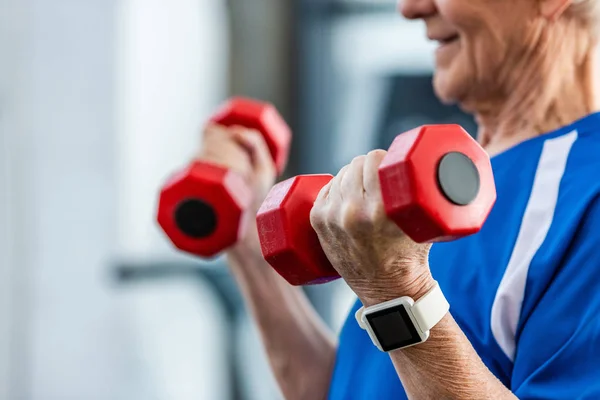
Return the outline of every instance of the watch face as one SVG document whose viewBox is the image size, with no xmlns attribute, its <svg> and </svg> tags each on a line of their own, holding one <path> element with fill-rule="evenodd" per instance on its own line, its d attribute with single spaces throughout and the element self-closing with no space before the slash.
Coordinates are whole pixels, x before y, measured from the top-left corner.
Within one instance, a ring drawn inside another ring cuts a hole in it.
<svg viewBox="0 0 600 400">
<path fill-rule="evenodd" d="M 386 352 L 403 347 L 409 346 L 421 342 L 421 339 L 403 304 L 398 306 L 379 311 L 371 314 L 367 314 L 366 317 L 384 352 Z"/>
</svg>

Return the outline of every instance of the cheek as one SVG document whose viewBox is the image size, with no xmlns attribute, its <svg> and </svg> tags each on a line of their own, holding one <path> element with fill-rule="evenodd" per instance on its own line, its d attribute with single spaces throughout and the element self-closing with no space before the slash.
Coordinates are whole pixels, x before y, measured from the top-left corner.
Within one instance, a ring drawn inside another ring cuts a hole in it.
<svg viewBox="0 0 600 400">
<path fill-rule="evenodd" d="M 506 59 L 506 48 L 496 35 L 489 31 L 481 31 L 466 37 L 465 44 L 466 50 L 473 66 L 474 72 L 473 78 L 482 83 L 488 83 L 497 79 L 504 60 Z"/>
<path fill-rule="evenodd" d="M 515 13 L 514 6 L 505 0 L 435 0 L 439 12 L 444 21 L 454 27 L 460 33 L 460 48 L 450 62 L 438 64 L 434 84 L 436 91 L 441 99 L 449 102 L 462 100 L 469 98 L 485 97 L 491 91 L 497 90 L 507 73 L 504 66 L 508 65 L 508 52 L 509 44 L 514 36 L 518 34 L 512 27 L 514 21 L 519 22 L 519 17 Z"/>
<path fill-rule="evenodd" d="M 484 97 L 491 92 L 497 91 L 503 84 L 510 72 L 509 65 L 515 65 L 509 59 L 506 47 L 494 35 L 489 32 L 483 31 L 478 31 L 465 35 L 461 42 L 461 49 L 449 71 L 457 83 L 465 86 L 463 95 L 472 95 L 478 97 L 482 96 Z"/>
<path fill-rule="evenodd" d="M 511 27 L 513 19 L 510 2 L 505 0 L 437 0 L 436 3 L 441 16 L 459 32 L 461 37 L 460 63 L 456 67 L 461 70 L 469 69 L 474 78 L 487 80 L 486 77 L 498 72 L 498 67 L 506 56 L 507 43 L 511 34 Z"/>
<path fill-rule="evenodd" d="M 494 38 L 484 32 L 474 32 L 461 38 L 460 47 L 450 62 L 438 66 L 434 76 L 434 87 L 437 95 L 443 102 L 450 103 L 489 97 L 490 93 L 498 90 L 507 75 L 505 69 L 506 63 L 505 55 L 501 48 L 495 44 Z"/>
</svg>

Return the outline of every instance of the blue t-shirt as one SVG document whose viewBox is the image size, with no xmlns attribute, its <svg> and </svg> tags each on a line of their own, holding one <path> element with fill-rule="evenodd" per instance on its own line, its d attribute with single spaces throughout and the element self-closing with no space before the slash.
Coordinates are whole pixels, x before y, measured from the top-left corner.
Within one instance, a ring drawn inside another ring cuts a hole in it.
<svg viewBox="0 0 600 400">
<path fill-rule="evenodd" d="M 600 199 L 600 113 L 596 113 L 556 131 L 526 141 L 492 158 L 498 200 L 480 233 L 453 242 L 433 244 L 430 256 L 431 271 L 451 305 L 451 313 L 487 367 L 520 399 L 600 399 Z M 354 313 L 361 305 L 357 301 L 343 327 L 329 395 L 329 400 L 399 400 L 407 398 L 389 356 L 376 348 L 366 333 L 355 322 Z"/>
</svg>

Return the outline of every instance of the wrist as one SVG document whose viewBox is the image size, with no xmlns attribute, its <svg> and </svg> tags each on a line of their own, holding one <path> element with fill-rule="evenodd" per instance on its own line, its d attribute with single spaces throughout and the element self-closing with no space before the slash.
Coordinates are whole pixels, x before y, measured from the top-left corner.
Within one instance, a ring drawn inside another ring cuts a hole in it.
<svg viewBox="0 0 600 400">
<path fill-rule="evenodd" d="M 273 278 L 277 284 L 281 280 L 283 280 L 275 270 L 268 264 L 263 255 L 255 222 L 248 229 L 245 236 L 241 239 L 233 246 L 226 251 L 226 256 L 230 270 L 236 279 L 242 282 L 253 281 L 257 280 L 268 286 L 274 283 Z"/>
<path fill-rule="evenodd" d="M 407 296 L 417 301 L 435 287 L 436 282 L 429 272 L 410 277 L 404 277 L 390 278 L 383 282 L 373 282 L 368 289 L 365 289 L 364 294 L 358 296 L 364 306 L 368 307 L 401 297 Z"/>
<path fill-rule="evenodd" d="M 236 243 L 225 251 L 227 255 L 237 258 L 245 259 L 250 256 L 253 260 L 257 258 L 262 259 L 262 254 L 256 221 L 254 217 L 253 218 L 254 213 L 247 211 L 245 216 L 242 230 Z"/>
<path fill-rule="evenodd" d="M 434 281 L 434 286 L 424 294 L 413 292 L 420 297 L 416 299 L 405 295 L 376 304 L 367 306 L 360 309 L 354 314 L 359 326 L 367 331 L 373 342 L 381 351 L 390 352 L 421 344 L 428 340 L 431 329 L 437 325 L 444 317 L 448 313 L 449 305 L 438 284 Z"/>
</svg>

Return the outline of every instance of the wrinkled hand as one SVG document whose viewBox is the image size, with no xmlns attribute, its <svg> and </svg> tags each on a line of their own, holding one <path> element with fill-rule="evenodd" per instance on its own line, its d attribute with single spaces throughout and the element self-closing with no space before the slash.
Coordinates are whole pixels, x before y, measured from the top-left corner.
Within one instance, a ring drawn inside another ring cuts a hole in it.
<svg viewBox="0 0 600 400">
<path fill-rule="evenodd" d="M 207 126 L 202 137 L 202 145 L 197 154 L 196 159 L 217 164 L 236 172 L 242 176 L 253 192 L 253 201 L 250 212 L 255 215 L 276 180 L 276 168 L 267 144 L 263 136 L 257 131 L 238 126 L 226 127 L 213 124 Z M 238 257 L 253 257 L 262 260 L 262 254 L 258 237 L 255 218 L 251 218 L 250 224 L 244 235 L 233 248 L 228 250 L 228 254 L 238 256 L 239 251 L 244 254 Z"/>
<path fill-rule="evenodd" d="M 378 175 L 378 168 L 386 154 L 384 150 L 375 150 L 364 156 L 358 157 L 345 167 L 321 190 L 311 212 L 311 223 L 319 238 L 324 251 L 333 266 L 359 298 L 367 306 L 402 296 L 411 296 L 416 300 L 433 286 L 433 282 L 428 265 L 429 244 L 417 244 L 405 235 L 386 215 L 383 203 Z"/>
<path fill-rule="evenodd" d="M 238 126 L 226 127 L 218 125 L 209 125 L 205 130 L 201 148 L 196 158 L 218 164 L 230 169 L 241 175 L 252 190 L 254 197 L 253 208 L 257 211 L 276 180 L 276 168 L 267 144 L 263 136 L 257 131 Z"/>
</svg>

